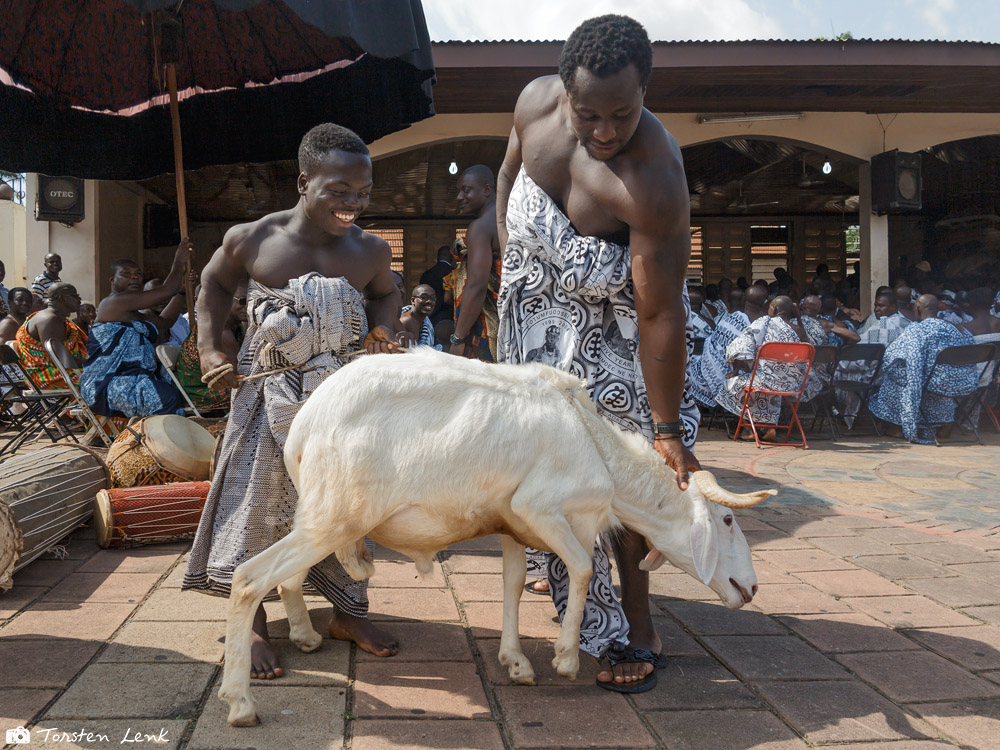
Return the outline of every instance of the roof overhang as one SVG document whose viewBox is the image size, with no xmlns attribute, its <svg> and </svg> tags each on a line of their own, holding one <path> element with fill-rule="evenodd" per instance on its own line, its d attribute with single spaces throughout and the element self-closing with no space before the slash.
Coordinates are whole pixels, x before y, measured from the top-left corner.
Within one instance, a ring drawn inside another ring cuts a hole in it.
<svg viewBox="0 0 1000 750">
<path fill-rule="evenodd" d="M 916 112 L 1000 112 L 1000 45 L 968 42 L 846 41 L 655 42 L 654 63 L 645 105 L 654 112 L 699 112 L 845 111 L 879 113 Z M 562 42 L 503 41 L 499 42 L 445 42 L 432 45 L 438 79 L 434 94 L 437 113 L 511 112 L 522 89 L 531 79 L 556 73 Z"/>
</svg>

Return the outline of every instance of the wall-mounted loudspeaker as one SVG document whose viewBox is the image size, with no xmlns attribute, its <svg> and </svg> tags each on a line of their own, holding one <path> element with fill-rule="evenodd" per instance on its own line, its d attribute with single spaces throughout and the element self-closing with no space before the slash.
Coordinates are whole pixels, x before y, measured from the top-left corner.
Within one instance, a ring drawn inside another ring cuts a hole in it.
<svg viewBox="0 0 1000 750">
<path fill-rule="evenodd" d="M 74 223 L 82 221 L 85 217 L 84 206 L 84 180 L 73 177 L 54 177 L 38 174 L 38 190 L 35 215 L 36 220 L 43 221 L 55 221 L 67 223 Z"/>
<path fill-rule="evenodd" d="M 876 155 L 871 159 L 872 212 L 881 215 L 922 209 L 922 179 L 921 174 L 922 158 L 920 153 L 909 153 L 893 150 Z"/>
<path fill-rule="evenodd" d="M 144 241 L 143 245 L 145 249 L 173 246 L 179 245 L 181 239 L 179 225 L 178 210 L 177 206 L 164 204 L 145 204 L 144 209 L 143 234 Z"/>
</svg>

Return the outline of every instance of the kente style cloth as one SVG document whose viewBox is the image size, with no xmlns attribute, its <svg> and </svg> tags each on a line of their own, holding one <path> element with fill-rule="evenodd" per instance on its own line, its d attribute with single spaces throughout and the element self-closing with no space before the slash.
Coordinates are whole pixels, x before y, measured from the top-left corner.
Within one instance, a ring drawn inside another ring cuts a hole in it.
<svg viewBox="0 0 1000 750">
<path fill-rule="evenodd" d="M 221 386 L 211 390 L 201 379 L 202 372 L 198 350 L 197 335 L 197 326 L 189 332 L 182 344 L 174 370 L 177 380 L 197 409 L 206 411 L 224 409 L 229 409 L 231 395 L 228 388 Z"/>
<path fill-rule="evenodd" d="M 886 347 L 894 341 L 911 322 L 898 312 L 878 319 L 873 313 L 873 323 L 860 333 L 859 344 L 880 344 Z M 836 373 L 837 380 L 847 380 L 859 382 L 865 382 L 875 376 L 878 364 L 859 361 L 839 361 Z M 839 408 L 849 429 L 853 426 L 853 422 L 860 410 L 861 400 L 856 393 L 837 389 L 835 395 Z M 882 373 L 877 375 L 881 382 Z"/>
<path fill-rule="evenodd" d="M 716 395 L 725 383 L 726 377 L 732 369 L 726 360 L 726 349 L 751 324 L 748 316 L 742 311 L 734 311 L 720 319 L 715 329 L 706 341 L 701 357 L 691 363 L 689 372 L 692 396 L 699 405 L 711 409 L 717 406 Z"/>
<path fill-rule="evenodd" d="M 39 389 L 53 389 L 66 388 L 66 383 L 48 355 L 43 345 L 28 333 L 27 322 L 39 313 L 31 313 L 14 335 L 18 343 L 20 360 L 31 379 Z M 65 333 L 64 346 L 78 361 L 87 359 L 88 335 L 69 319 L 65 319 Z M 78 371 L 70 372 L 71 379 L 76 385 L 79 379 Z"/>
<path fill-rule="evenodd" d="M 727 348 L 726 356 L 727 362 L 741 361 L 753 364 L 761 346 L 768 342 L 799 343 L 800 339 L 789 323 L 779 317 L 763 316 L 749 325 Z M 767 361 L 759 363 L 754 385 L 772 390 L 798 391 L 805 368 L 805 364 Z M 744 388 L 750 384 L 751 372 L 743 371 L 726 380 L 716 396 L 717 403 L 731 413 L 739 416 L 742 412 L 745 396 Z M 754 420 L 757 424 L 777 425 L 781 413 L 782 397 L 752 393 L 748 405 Z M 825 341 L 825 333 L 816 321 L 804 317 L 801 321 L 812 344 L 814 337 L 820 337 L 820 341 Z M 822 389 L 822 382 L 810 372 L 802 398 L 803 402 L 810 400 Z"/>
<path fill-rule="evenodd" d="M 441 345 L 436 345 L 436 337 L 434 327 L 429 315 L 425 317 L 421 325 L 419 340 L 415 344 L 419 346 L 427 346 L 438 350 L 442 349 Z M 411 310 L 413 306 L 404 306 L 401 311 L 401 315 Z"/>
<path fill-rule="evenodd" d="M 585 381 L 599 413 L 623 430 L 641 433 L 652 442 L 652 417 L 638 358 L 639 341 L 629 247 L 578 234 L 562 210 L 522 169 L 513 185 L 507 209 L 508 242 L 504 253 L 499 302 L 498 360 L 518 364 L 537 361 L 570 372 Z M 629 625 L 612 588 L 609 558 L 600 539 L 594 548 L 594 575 L 590 583 L 581 629 L 581 649 L 599 658 L 614 641 L 628 642 Z M 529 572 L 547 574 L 551 594 L 561 621 L 568 597 L 568 573 L 562 560 L 553 554 L 529 550 Z M 684 442 L 689 447 L 694 444 L 700 415 L 686 383 L 680 411 L 687 430 Z M 694 348 L 690 327 L 686 337 L 689 356 Z M 685 286 L 683 293 L 685 312 L 690 309 Z"/>
<path fill-rule="evenodd" d="M 159 332 L 155 325 L 145 319 L 126 322 L 99 322 L 92 325 L 87 347 L 89 354 L 79 381 L 80 394 L 96 415 L 121 418 L 142 417 L 161 414 L 184 414 L 183 398 L 165 372 L 155 353 L 155 347 Z"/>
<path fill-rule="evenodd" d="M 978 370 L 973 366 L 938 366 L 926 392 L 924 384 L 934 365 L 938 352 L 947 347 L 973 344 L 972 335 L 940 319 L 930 318 L 909 325 L 888 347 L 883 358 L 883 379 L 878 391 L 874 393 L 869 403 L 871 414 L 884 421 L 901 426 L 905 439 L 915 443 L 933 443 L 936 426 L 954 422 L 955 404 L 951 397 L 967 395 L 976 390 L 978 383 Z"/>
<path fill-rule="evenodd" d="M 489 278 L 481 314 L 470 330 L 466 342 L 466 357 L 492 362 L 497 360 L 498 300 L 502 260 L 502 252 L 493 252 Z M 458 247 L 465 252 L 453 256 L 455 268 L 445 279 L 443 288 L 452 290 L 454 302 L 454 322 L 458 322 L 467 279 L 467 249 L 463 243 Z"/>
<path fill-rule="evenodd" d="M 361 295 L 343 278 L 326 278 L 314 272 L 292 280 L 283 289 L 272 289 L 250 280 L 248 290 L 248 330 L 240 352 L 239 375 L 255 375 L 294 365 L 294 369 L 243 382 L 235 394 L 214 475 L 183 582 L 183 588 L 229 596 L 234 569 L 290 533 L 298 496 L 284 465 L 283 450 L 291 423 L 308 396 L 329 376 L 345 364 L 344 354 L 360 349 L 368 330 Z M 351 579 L 333 554 L 311 568 L 305 581 L 343 612 L 356 617 L 368 616 L 367 583 Z"/>
<path fill-rule="evenodd" d="M 845 320 L 838 320 L 829 315 L 821 314 L 816 316 L 817 320 L 822 320 L 834 323 L 840 323 L 849 330 L 856 332 L 858 331 L 852 322 Z M 833 346 L 839 348 L 843 346 L 846 342 L 839 335 L 831 331 L 825 333 L 826 341 L 826 345 Z"/>
<path fill-rule="evenodd" d="M 689 324 L 692 329 L 693 337 L 697 339 L 707 339 L 711 336 L 715 329 L 712 324 L 707 321 L 706 318 L 692 310 L 689 314 Z M 704 313 L 710 316 L 710 311 L 703 308 Z"/>
</svg>

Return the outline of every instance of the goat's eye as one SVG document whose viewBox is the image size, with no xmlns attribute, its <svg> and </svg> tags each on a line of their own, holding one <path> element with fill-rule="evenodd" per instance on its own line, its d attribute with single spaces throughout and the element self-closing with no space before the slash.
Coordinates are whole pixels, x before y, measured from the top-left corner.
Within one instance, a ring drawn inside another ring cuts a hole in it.
<svg viewBox="0 0 1000 750">
<path fill-rule="evenodd" d="M 734 516 L 728 513 L 723 519 L 725 525 L 731 527 L 734 521 Z"/>
</svg>

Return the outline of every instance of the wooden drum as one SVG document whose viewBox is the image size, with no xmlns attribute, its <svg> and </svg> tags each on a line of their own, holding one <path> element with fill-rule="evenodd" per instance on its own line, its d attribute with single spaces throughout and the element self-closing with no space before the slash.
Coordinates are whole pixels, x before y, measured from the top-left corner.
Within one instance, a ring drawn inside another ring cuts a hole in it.
<svg viewBox="0 0 1000 750">
<path fill-rule="evenodd" d="M 13 574 L 38 557 L 90 517 L 95 495 L 109 486 L 110 475 L 98 453 L 89 448 L 73 444 L 62 444 L 49 446 L 11 458 L 0 464 L 0 591 L 11 588 Z"/>
<path fill-rule="evenodd" d="M 102 490 L 96 494 L 94 510 L 97 541 L 101 547 L 126 547 L 149 544 L 189 540 L 195 536 L 211 483 L 204 481 L 176 483 L 162 485 Z"/>
<path fill-rule="evenodd" d="M 215 447 L 215 440 L 212 433 L 193 421 L 178 415 L 158 415 L 146 418 L 124 429 L 109 449 L 107 462 L 111 477 L 111 487 L 116 488 L 162 485 L 173 482 L 196 482 L 210 479 L 210 466 Z"/>
</svg>

